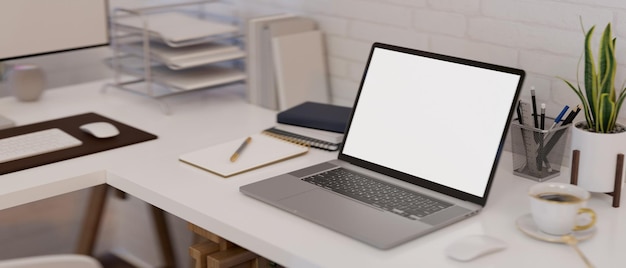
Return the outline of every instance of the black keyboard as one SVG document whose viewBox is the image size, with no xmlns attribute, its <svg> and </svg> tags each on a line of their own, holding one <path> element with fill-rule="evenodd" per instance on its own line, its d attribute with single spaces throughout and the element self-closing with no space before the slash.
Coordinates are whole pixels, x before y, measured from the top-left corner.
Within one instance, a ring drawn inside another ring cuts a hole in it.
<svg viewBox="0 0 626 268">
<path fill-rule="evenodd" d="M 310 176 L 302 179 L 302 180 L 357 200 L 414 220 L 424 217 L 451 206 L 452 204 L 418 193 L 378 180 L 341 168 L 331 170 Z"/>
</svg>

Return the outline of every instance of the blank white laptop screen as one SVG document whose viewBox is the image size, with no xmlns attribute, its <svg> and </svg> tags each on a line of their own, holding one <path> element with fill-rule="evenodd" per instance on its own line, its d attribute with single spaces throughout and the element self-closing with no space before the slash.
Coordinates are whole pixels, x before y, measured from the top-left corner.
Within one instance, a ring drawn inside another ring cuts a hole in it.
<svg viewBox="0 0 626 268">
<path fill-rule="evenodd" d="M 342 153 L 357 158 L 402 172 L 480 197 L 484 196 L 503 132 L 520 79 L 518 75 L 388 50 L 380 48 L 375 48 L 367 71 Z"/>
</svg>

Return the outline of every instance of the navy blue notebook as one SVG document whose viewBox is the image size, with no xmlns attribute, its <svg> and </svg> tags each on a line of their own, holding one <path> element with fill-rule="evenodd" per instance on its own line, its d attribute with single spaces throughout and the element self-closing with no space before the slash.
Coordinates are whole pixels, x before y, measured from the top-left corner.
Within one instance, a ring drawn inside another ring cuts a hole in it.
<svg viewBox="0 0 626 268">
<path fill-rule="evenodd" d="M 329 131 L 341 133 L 345 131 L 352 109 L 349 107 L 340 106 L 329 104 L 313 102 L 305 102 L 278 113 L 277 118 L 277 122 L 280 123 Z"/>
</svg>

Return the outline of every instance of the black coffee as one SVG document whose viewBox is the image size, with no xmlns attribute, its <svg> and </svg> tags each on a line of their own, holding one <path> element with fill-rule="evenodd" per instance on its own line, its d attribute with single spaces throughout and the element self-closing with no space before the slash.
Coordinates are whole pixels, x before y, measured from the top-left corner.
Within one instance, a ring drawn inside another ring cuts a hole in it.
<svg viewBox="0 0 626 268">
<path fill-rule="evenodd" d="M 544 193 L 537 195 L 538 198 L 550 201 L 561 202 L 578 202 L 582 200 L 578 197 L 573 195 L 562 193 Z"/>
</svg>

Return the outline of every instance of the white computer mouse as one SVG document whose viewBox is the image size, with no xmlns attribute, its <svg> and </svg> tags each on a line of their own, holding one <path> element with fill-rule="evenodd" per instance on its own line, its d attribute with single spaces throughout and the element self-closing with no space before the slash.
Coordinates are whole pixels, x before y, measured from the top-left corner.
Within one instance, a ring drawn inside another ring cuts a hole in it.
<svg viewBox="0 0 626 268">
<path fill-rule="evenodd" d="M 470 236 L 463 237 L 455 241 L 445 248 L 445 254 L 451 258 L 460 261 L 469 261 L 484 255 L 501 250 L 507 247 L 507 244 L 502 240 L 486 235 L 468 235 Z"/>
<path fill-rule="evenodd" d="M 83 131 L 97 138 L 108 138 L 116 136 L 120 133 L 117 127 L 112 124 L 108 122 L 91 122 L 93 123 L 88 123 L 80 126 L 79 128 Z"/>
</svg>

